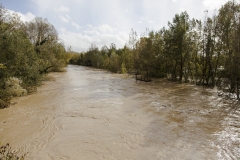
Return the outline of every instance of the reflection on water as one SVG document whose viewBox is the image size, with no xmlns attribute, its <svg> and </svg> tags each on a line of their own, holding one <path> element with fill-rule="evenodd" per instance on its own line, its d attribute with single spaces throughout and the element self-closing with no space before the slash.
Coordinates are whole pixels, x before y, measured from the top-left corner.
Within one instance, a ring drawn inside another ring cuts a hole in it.
<svg viewBox="0 0 240 160">
<path fill-rule="evenodd" d="M 234 102 L 223 100 L 217 96 L 216 90 L 207 89 L 189 84 L 184 84 L 174 83 L 163 80 L 156 80 L 150 83 L 137 82 L 130 76 L 114 74 L 101 70 L 77 66 L 69 66 L 66 73 L 55 73 L 51 75 L 57 79 L 54 81 L 48 82 L 38 90 L 36 94 L 20 98 L 17 104 L 7 109 L 0 110 L 0 140 L 4 143 L 9 142 L 14 148 L 18 148 L 22 151 L 28 152 L 27 158 L 30 159 L 239 159 L 240 139 L 239 135 L 240 131 L 240 123 L 239 119 L 240 113 L 239 101 Z"/>
</svg>

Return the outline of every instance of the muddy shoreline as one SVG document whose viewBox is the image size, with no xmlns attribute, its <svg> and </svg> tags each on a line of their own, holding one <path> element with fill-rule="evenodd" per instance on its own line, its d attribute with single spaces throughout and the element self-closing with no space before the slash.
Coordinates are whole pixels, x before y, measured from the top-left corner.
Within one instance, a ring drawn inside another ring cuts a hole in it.
<svg viewBox="0 0 240 160">
<path fill-rule="evenodd" d="M 2 144 L 10 143 L 12 147 L 28 153 L 26 159 L 230 159 L 236 159 L 240 158 L 238 151 L 240 145 L 239 132 L 239 118 L 240 112 L 237 107 L 235 110 L 229 109 L 230 102 L 219 98 L 216 92 L 210 89 L 204 88 L 189 84 L 177 84 L 165 81 L 155 81 L 150 83 L 138 82 L 132 78 L 117 74 L 113 74 L 106 71 L 91 68 L 69 65 L 66 73 L 55 73 L 51 74 L 55 79 L 55 81 L 49 81 L 39 88 L 37 93 L 25 97 L 21 97 L 17 104 L 5 109 L 0 110 L 0 140 Z"/>
</svg>

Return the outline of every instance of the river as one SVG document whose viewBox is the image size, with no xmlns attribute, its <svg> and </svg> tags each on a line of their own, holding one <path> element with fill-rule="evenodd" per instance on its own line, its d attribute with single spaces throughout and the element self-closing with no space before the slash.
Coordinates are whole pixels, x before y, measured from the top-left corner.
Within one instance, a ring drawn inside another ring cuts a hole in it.
<svg viewBox="0 0 240 160">
<path fill-rule="evenodd" d="M 49 159 L 120 159 L 152 159 L 240 159 L 240 111 L 239 102 L 231 100 L 225 100 L 219 97 L 216 90 L 201 87 L 190 84 L 182 84 L 170 82 L 163 80 L 155 80 L 149 83 L 137 82 L 130 76 L 115 74 L 102 70 L 79 66 L 73 66 L 69 65 L 66 72 L 62 73 L 53 73 L 49 74 L 56 80 L 46 82 L 34 94 L 15 99 L 17 103 L 9 108 L 0 110 L 0 138 L 1 144 L 10 143 L 10 146 L 22 153 L 27 153 L 26 159 L 46 160 Z"/>
</svg>

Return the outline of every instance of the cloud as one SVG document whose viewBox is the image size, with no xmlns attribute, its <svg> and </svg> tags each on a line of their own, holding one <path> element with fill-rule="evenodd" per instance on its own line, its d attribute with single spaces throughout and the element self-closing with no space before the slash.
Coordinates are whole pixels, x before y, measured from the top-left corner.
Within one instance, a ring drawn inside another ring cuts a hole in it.
<svg viewBox="0 0 240 160">
<path fill-rule="evenodd" d="M 59 8 L 58 8 L 53 9 L 57 12 L 68 12 L 69 10 L 69 8 L 62 6 Z"/>
<path fill-rule="evenodd" d="M 73 22 L 70 24 L 76 28 L 76 29 L 80 29 L 80 27 L 77 23 Z"/>
<path fill-rule="evenodd" d="M 96 26 L 92 26 L 90 23 L 88 26 L 87 24 L 87 29 L 84 30 L 85 33 L 91 34 L 106 33 L 106 34 L 108 33 L 112 33 L 116 31 L 117 31 L 117 29 L 110 26 L 111 25 L 105 24 L 100 25 Z"/>
<path fill-rule="evenodd" d="M 103 25 L 98 26 L 99 31 L 103 33 L 111 33 L 117 30 L 117 29 L 111 27 L 107 24 L 103 24 Z"/>
<path fill-rule="evenodd" d="M 67 13 L 66 18 L 70 20 L 71 18 Z"/>
<path fill-rule="evenodd" d="M 209 10 L 213 10 L 218 9 L 224 4 L 228 1 L 225 0 L 204 0 L 203 3 L 204 6 Z"/>
<path fill-rule="evenodd" d="M 10 14 L 17 14 L 20 18 L 21 21 L 26 22 L 33 20 L 36 16 L 32 13 L 30 12 L 26 12 L 28 13 L 23 14 L 19 12 L 11 11 L 13 10 L 8 10 Z"/>
<path fill-rule="evenodd" d="M 66 18 L 62 16 L 59 16 L 59 18 L 60 18 L 62 22 L 67 23 L 70 21 Z"/>
<path fill-rule="evenodd" d="M 85 51 L 87 51 L 89 47 L 92 43 L 96 45 L 99 49 L 103 46 L 106 45 L 111 45 L 109 44 L 114 43 L 116 44 L 118 48 L 124 46 L 128 39 L 128 34 L 127 34 L 123 31 L 118 31 L 113 28 L 107 24 L 103 24 L 105 25 L 96 26 L 88 25 L 83 32 L 75 32 L 67 30 L 65 29 L 67 28 L 62 28 L 60 29 L 61 33 L 60 32 L 59 36 L 63 41 L 66 47 L 71 46 L 72 46 L 73 50 L 80 52 Z"/>
<path fill-rule="evenodd" d="M 27 14 L 22 14 L 18 12 L 17 12 L 20 16 L 21 18 L 20 19 L 25 22 L 33 20 L 36 16 L 30 12 L 25 13 Z"/>
<path fill-rule="evenodd" d="M 147 23 L 152 24 L 156 23 L 156 22 L 152 20 L 147 17 L 140 17 L 140 20 L 137 22 L 141 24 L 146 24 Z"/>
<path fill-rule="evenodd" d="M 86 34 L 91 35 L 95 35 L 95 36 L 99 35 L 99 31 L 95 30 L 96 29 L 92 29 L 90 30 L 84 30 L 83 32 Z"/>
<path fill-rule="evenodd" d="M 168 25 L 168 22 L 172 22 L 174 16 L 186 10 L 190 17 L 191 18 L 202 19 L 206 16 L 204 12 L 206 9 L 209 11 L 207 15 L 211 17 L 214 12 L 214 9 L 218 9 L 228 0 L 153 0 L 150 1 L 146 0 L 133 0 L 129 1 L 115 0 L 94 1 L 84 0 L 70 0 L 66 1 L 62 0 L 31 0 L 35 2 L 33 13 L 43 18 L 47 18 L 50 23 L 53 24 L 60 34 L 67 47 L 71 45 L 76 51 L 80 51 L 84 48 L 87 50 L 91 43 L 96 43 L 97 46 L 111 44 L 110 40 L 119 47 L 124 45 L 128 40 L 128 36 L 132 28 L 140 35 L 147 28 L 157 31 Z"/>
</svg>

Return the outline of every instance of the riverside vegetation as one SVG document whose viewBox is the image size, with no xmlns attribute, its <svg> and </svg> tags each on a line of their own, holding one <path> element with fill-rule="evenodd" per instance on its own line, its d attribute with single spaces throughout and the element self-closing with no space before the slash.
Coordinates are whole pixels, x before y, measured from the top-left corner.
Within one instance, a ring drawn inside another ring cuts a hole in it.
<svg viewBox="0 0 240 160">
<path fill-rule="evenodd" d="M 173 81 L 188 82 L 212 87 L 215 86 L 229 94 L 224 95 L 239 99 L 240 57 L 240 6 L 238 2 L 234 1 L 227 1 L 213 16 L 209 17 L 206 10 L 204 20 L 191 19 L 186 11 L 175 15 L 172 22 L 168 22 L 168 26 L 156 31 L 147 29 L 139 38 L 136 32 L 132 29 L 129 38 L 129 43 L 122 48 L 117 49 L 115 43 L 109 46 L 103 46 L 100 50 L 96 45 L 92 44 L 87 52 L 75 53 L 69 63 L 94 67 L 109 70 L 113 72 L 124 73 L 129 72 L 135 74 L 137 80 L 150 81 L 154 77 L 161 78 L 165 77 Z"/>
<path fill-rule="evenodd" d="M 25 95 L 29 92 L 33 92 L 38 84 L 44 79 L 45 73 L 53 71 L 63 71 L 63 66 L 64 68 L 70 59 L 70 55 L 66 52 L 63 44 L 58 42 L 59 40 L 57 32 L 53 25 L 49 23 L 47 19 L 44 19 L 40 17 L 35 17 L 32 21 L 28 22 L 22 22 L 17 14 L 11 14 L 0 4 L 0 108 L 4 108 L 9 106 L 10 98 L 14 96 L 20 96 Z"/>
<path fill-rule="evenodd" d="M 0 160 L 24 160 L 25 154 L 20 156 L 19 156 L 17 152 L 12 150 L 8 142 L 7 144 L 0 147 Z"/>
<path fill-rule="evenodd" d="M 9 106 L 11 97 L 18 96 L 22 96 L 28 93 L 36 90 L 36 88 L 46 77 L 45 73 L 56 71 L 64 71 L 63 69 L 67 64 L 70 58 L 70 54 L 66 52 L 63 43 L 59 43 L 59 40 L 57 32 L 53 25 L 48 22 L 48 20 L 40 17 L 36 17 L 31 21 L 26 23 L 22 22 L 17 14 L 10 14 L 0 3 L 0 108 L 5 108 Z M 8 144 L 0 146 L 0 160 L 7 160 L 24 159 L 25 155 L 19 156 L 17 152 L 13 151 L 10 146 Z"/>
</svg>

